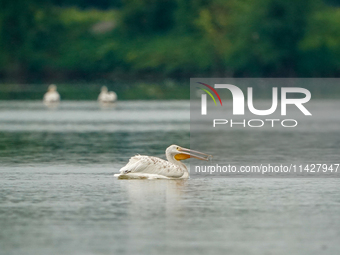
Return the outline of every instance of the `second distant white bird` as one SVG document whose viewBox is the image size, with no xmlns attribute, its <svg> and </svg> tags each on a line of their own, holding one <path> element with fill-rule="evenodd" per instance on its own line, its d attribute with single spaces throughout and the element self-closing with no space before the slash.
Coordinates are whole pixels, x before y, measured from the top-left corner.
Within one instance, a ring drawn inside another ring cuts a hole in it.
<svg viewBox="0 0 340 255">
<path fill-rule="evenodd" d="M 46 103 L 56 103 L 60 101 L 60 96 L 58 92 L 57 91 L 57 86 L 53 84 L 52 84 L 48 87 L 48 91 L 44 94 L 43 101 Z"/>
<path fill-rule="evenodd" d="M 99 102 L 108 103 L 112 103 L 117 101 L 117 94 L 115 92 L 111 91 L 109 92 L 106 86 L 103 86 L 101 89 L 101 93 L 99 94 L 98 99 Z"/>
</svg>

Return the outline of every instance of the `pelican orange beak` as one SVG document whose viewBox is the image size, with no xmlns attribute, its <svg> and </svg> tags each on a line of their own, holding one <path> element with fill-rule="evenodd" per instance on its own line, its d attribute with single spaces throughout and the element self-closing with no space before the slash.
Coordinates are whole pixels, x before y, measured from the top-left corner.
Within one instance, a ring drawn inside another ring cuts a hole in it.
<svg viewBox="0 0 340 255">
<path fill-rule="evenodd" d="M 180 151 L 180 153 L 174 156 L 176 160 L 184 160 L 190 158 L 194 158 L 207 161 L 212 158 L 212 155 L 210 155 L 197 151 L 184 148 L 180 147 L 176 150 Z"/>
</svg>

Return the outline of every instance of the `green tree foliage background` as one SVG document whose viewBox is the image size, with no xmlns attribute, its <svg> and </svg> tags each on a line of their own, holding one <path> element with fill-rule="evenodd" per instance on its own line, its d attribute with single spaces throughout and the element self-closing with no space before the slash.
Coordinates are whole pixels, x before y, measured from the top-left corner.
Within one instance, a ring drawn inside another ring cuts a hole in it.
<svg viewBox="0 0 340 255">
<path fill-rule="evenodd" d="M 336 0 L 323 1 L 319 0 L 191 0 L 95 0 L 2 0 L 0 4 L 0 79 L 4 82 L 33 83 L 81 81 L 102 81 L 148 79 L 154 80 L 167 78 L 184 79 L 201 76 L 246 77 L 337 77 L 340 73 L 340 9 Z"/>
</svg>

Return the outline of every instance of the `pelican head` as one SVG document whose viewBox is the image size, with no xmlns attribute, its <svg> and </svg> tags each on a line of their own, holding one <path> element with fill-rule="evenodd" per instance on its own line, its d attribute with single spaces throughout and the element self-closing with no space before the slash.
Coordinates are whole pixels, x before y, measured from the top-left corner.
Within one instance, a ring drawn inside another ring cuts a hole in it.
<svg viewBox="0 0 340 255">
<path fill-rule="evenodd" d="M 101 91 L 104 92 L 108 92 L 108 88 L 106 86 L 102 86 Z"/>
<path fill-rule="evenodd" d="M 171 158 L 177 160 L 177 161 L 184 160 L 190 158 L 194 158 L 207 161 L 211 158 L 212 158 L 212 156 L 204 153 L 192 150 L 176 145 L 170 145 L 166 150 L 166 154 L 167 158 Z"/>
<path fill-rule="evenodd" d="M 48 91 L 56 91 L 57 90 L 57 86 L 53 84 L 52 84 L 48 87 Z"/>
</svg>

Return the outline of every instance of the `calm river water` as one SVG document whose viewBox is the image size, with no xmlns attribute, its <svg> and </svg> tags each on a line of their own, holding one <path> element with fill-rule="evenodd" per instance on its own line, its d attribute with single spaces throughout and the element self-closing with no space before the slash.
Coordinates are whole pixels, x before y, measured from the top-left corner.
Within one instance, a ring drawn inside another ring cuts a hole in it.
<svg viewBox="0 0 340 255">
<path fill-rule="evenodd" d="M 340 254 L 340 178 L 299 179 L 295 178 L 194 178 L 187 180 L 117 180 L 112 176 L 136 153 L 164 157 L 164 149 L 172 143 L 190 148 L 189 101 L 122 101 L 111 107 L 101 106 L 96 102 L 63 102 L 56 108 L 48 108 L 40 102 L 1 102 L 0 103 L 0 254 L 16 255 L 77 254 L 81 255 L 94 254 L 260 254 Z M 230 161 L 235 161 L 244 148 L 233 150 Z M 339 143 L 332 128 L 332 153 Z M 315 158 L 320 154 L 315 149 Z"/>
</svg>

